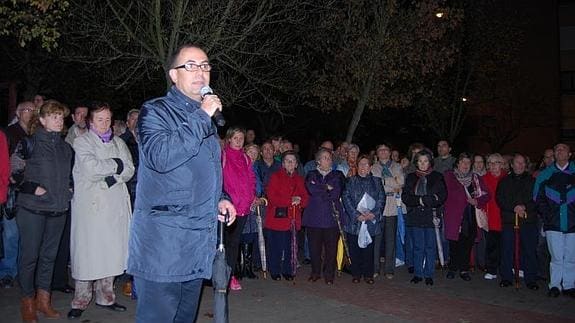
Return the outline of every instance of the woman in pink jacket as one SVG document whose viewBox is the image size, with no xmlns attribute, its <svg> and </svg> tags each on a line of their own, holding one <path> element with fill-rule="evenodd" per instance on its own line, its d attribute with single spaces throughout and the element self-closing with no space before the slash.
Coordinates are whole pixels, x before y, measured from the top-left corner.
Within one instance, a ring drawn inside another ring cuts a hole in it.
<svg viewBox="0 0 575 323">
<path fill-rule="evenodd" d="M 233 127 L 227 130 L 225 144 L 222 155 L 223 175 L 223 184 L 224 190 L 230 197 L 237 211 L 237 217 L 235 223 L 226 228 L 226 257 L 229 265 L 233 270 L 236 266 L 239 250 L 239 245 L 241 234 L 252 204 L 257 202 L 256 191 L 256 182 L 255 175 L 252 169 L 252 163 L 249 157 L 244 153 L 243 148 L 245 136 L 245 130 L 237 127 Z M 230 289 L 235 290 L 241 290 L 241 286 L 235 275 L 232 275 L 230 283 Z"/>
</svg>

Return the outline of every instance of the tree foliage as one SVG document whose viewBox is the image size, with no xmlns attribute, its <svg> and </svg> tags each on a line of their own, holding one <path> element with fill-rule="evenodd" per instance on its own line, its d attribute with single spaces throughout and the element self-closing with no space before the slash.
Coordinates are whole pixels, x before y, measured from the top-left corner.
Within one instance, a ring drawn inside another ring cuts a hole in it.
<svg viewBox="0 0 575 323">
<path fill-rule="evenodd" d="M 69 48 L 66 59 L 88 65 L 97 65 L 109 84 L 118 89 L 140 85 L 144 81 L 147 85 L 170 84 L 167 74 L 169 68 L 166 64 L 167 60 L 182 43 L 196 43 L 206 50 L 215 69 L 212 73 L 213 87 L 223 99 L 225 105 L 241 105 L 259 111 L 273 111 L 281 113 L 290 100 L 294 93 L 298 93 L 303 85 L 300 81 L 307 62 L 299 61 L 301 47 L 298 40 L 304 29 L 309 27 L 315 11 L 320 9 L 312 3 L 296 0 L 201 0 L 197 1 L 181 0 L 147 0 L 126 2 L 117 0 L 71 0 L 74 19 L 68 30 L 67 39 L 75 48 Z"/>
<path fill-rule="evenodd" d="M 66 18 L 69 5 L 68 1 L 58 0 L 8 0 L 0 2 L 0 36 L 8 36 L 16 38 L 20 46 L 24 47 L 34 40 L 38 40 L 43 48 L 49 51 L 57 47 L 59 39 L 61 35 L 60 31 L 64 18 Z"/>
<path fill-rule="evenodd" d="M 464 23 L 454 39 L 454 43 L 460 50 L 456 57 L 456 63 L 443 75 L 430 85 L 418 103 L 418 108 L 426 118 L 427 126 L 431 128 L 439 138 L 444 138 L 454 142 L 464 126 L 469 109 L 488 104 L 498 104 L 511 99 L 512 92 L 517 89 L 514 78 L 518 76 L 519 52 L 523 42 L 523 32 L 524 18 L 515 6 L 505 5 L 494 0 L 481 2 L 471 1 L 461 1 L 457 4 L 465 13 Z"/>
<path fill-rule="evenodd" d="M 309 90 L 310 103 L 323 110 L 338 109 L 350 109 L 354 111 L 346 139 L 351 141 L 364 109 L 381 109 L 385 107 L 405 107 L 413 104 L 425 81 L 440 74 L 450 66 L 458 49 L 452 42 L 447 41 L 452 33 L 459 25 L 462 17 L 460 11 L 440 6 L 443 1 L 428 0 L 415 2 L 392 0 L 386 1 L 340 1 L 339 7 L 324 18 L 324 28 L 329 36 L 322 34 L 311 44 L 321 44 L 314 54 L 324 59 L 312 76 L 316 80 L 314 86 Z M 437 18 L 436 13 L 450 10 L 450 15 L 445 19 Z"/>
</svg>

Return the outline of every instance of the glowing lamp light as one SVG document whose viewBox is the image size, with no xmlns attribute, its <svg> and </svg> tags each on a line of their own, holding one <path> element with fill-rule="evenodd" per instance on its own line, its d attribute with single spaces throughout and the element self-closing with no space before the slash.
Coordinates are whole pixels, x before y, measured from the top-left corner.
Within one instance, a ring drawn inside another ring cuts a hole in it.
<svg viewBox="0 0 575 323">
<path fill-rule="evenodd" d="M 462 99 L 460 99 L 464 102 L 467 102 L 467 98 L 466 97 L 462 97 Z"/>
<path fill-rule="evenodd" d="M 434 15 L 438 18 L 442 18 L 444 15 L 444 13 L 440 11 L 441 12 L 438 12 Z"/>
</svg>

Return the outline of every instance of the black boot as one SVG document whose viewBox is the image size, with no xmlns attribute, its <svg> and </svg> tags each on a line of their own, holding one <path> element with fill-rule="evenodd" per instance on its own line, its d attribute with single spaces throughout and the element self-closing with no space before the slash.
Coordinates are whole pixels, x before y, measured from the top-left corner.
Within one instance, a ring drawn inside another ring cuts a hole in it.
<svg viewBox="0 0 575 323">
<path fill-rule="evenodd" d="M 251 279 L 259 278 L 254 274 L 253 269 L 253 243 L 249 243 L 251 244 L 244 244 L 243 247 L 242 252 L 244 260 L 243 273 L 246 278 Z"/>
</svg>

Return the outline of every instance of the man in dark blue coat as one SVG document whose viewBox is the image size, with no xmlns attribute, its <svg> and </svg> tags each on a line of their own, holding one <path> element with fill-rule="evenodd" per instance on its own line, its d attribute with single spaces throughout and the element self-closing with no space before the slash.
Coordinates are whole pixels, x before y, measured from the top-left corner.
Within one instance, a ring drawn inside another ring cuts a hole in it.
<svg viewBox="0 0 575 323">
<path fill-rule="evenodd" d="M 184 45 L 175 52 L 169 63 L 169 76 L 174 84 L 165 96 L 148 101 L 142 106 L 138 123 L 139 161 L 137 191 L 129 247 L 128 272 L 134 276 L 138 299 L 136 322 L 172 322 L 195 321 L 203 279 L 211 278 L 213 261 L 216 249 L 217 219 L 224 221 L 223 213 L 230 212 L 230 225 L 235 218 L 235 209 L 230 201 L 222 198 L 222 178 L 220 148 L 216 128 L 211 119 L 215 112 L 222 109 L 218 96 L 208 95 L 203 98 L 199 89 L 209 85 L 211 65 L 205 52 L 197 46 Z"/>
</svg>

